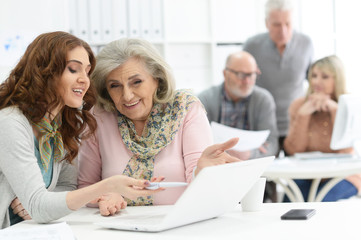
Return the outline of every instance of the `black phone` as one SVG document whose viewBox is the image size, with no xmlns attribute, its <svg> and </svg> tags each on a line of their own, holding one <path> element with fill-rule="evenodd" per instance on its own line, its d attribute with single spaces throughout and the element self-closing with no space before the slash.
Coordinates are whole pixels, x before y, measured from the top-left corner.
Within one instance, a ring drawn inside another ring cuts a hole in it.
<svg viewBox="0 0 361 240">
<path fill-rule="evenodd" d="M 316 212 L 316 210 L 314 209 L 292 209 L 290 210 L 281 216 L 281 219 L 284 220 L 306 220 L 313 216 Z"/>
</svg>

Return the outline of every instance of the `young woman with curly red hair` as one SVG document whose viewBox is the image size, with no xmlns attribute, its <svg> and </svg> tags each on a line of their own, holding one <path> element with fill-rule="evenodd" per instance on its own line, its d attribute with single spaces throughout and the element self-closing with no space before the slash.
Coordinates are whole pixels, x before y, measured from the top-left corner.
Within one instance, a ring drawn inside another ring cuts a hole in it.
<svg viewBox="0 0 361 240">
<path fill-rule="evenodd" d="M 87 43 L 66 32 L 52 32 L 39 35 L 29 46 L 17 65 L 11 72 L 9 76 L 0 86 L 0 190 L 1 194 L 0 209 L 0 228 L 4 228 L 23 220 L 32 219 L 38 222 L 46 222 L 57 219 L 110 192 L 116 192 L 128 197 L 145 196 L 163 190 L 144 190 L 150 182 L 119 175 L 111 177 L 82 189 L 76 190 L 77 170 L 73 161 L 77 157 L 80 139 L 90 135 L 96 130 L 96 121 L 89 111 L 95 102 L 95 91 L 90 83 L 89 74 L 93 71 L 96 61 L 91 49 Z"/>
</svg>

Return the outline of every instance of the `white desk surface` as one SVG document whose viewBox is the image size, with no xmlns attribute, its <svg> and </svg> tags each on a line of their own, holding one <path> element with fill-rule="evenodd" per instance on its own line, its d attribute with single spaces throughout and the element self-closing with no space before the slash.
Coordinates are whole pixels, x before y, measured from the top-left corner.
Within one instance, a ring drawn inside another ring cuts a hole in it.
<svg viewBox="0 0 361 240">
<path fill-rule="evenodd" d="M 157 233 L 149 233 L 111 230 L 99 227 L 93 224 L 93 222 L 105 219 L 99 215 L 98 209 L 87 208 L 83 208 L 55 222 L 66 221 L 72 229 L 75 235 L 77 240 L 124 239 L 155 239 L 159 240 L 164 239 L 170 240 L 175 239 L 189 240 L 187 239 L 220 239 L 224 240 L 233 239 L 300 239 L 304 240 L 311 239 L 361 239 L 360 225 L 361 211 L 361 203 L 358 201 L 348 201 L 344 202 L 320 203 L 265 203 L 261 211 L 257 212 L 242 212 L 240 205 L 233 211 L 217 218 Z M 280 215 L 293 208 L 312 208 L 316 209 L 316 213 L 310 220 L 281 220 Z M 129 207 L 126 209 L 127 213 L 135 213 L 141 211 L 153 211 L 157 208 L 163 208 L 166 206 L 157 206 L 153 207 Z M 31 221 L 25 221 L 10 227 L 23 229 L 39 225 Z"/>
<path fill-rule="evenodd" d="M 357 173 L 361 173 L 361 161 L 359 160 L 341 158 L 339 159 L 318 159 L 310 160 L 312 159 L 303 160 L 288 157 L 281 159 L 277 159 L 267 168 L 263 174 L 268 180 L 271 180 L 282 186 L 289 199 L 293 202 L 301 202 L 305 201 L 299 188 L 293 179 L 312 179 L 312 183 L 307 201 L 311 202 L 316 201 L 321 201 L 328 192 L 331 189 L 339 182 L 346 177 Z M 317 193 L 318 186 L 323 178 L 331 178 L 331 180 L 323 187 L 321 191 Z"/>
<path fill-rule="evenodd" d="M 285 157 L 287 158 L 275 159 L 274 161 L 266 170 L 263 175 L 269 178 L 281 178 L 306 179 L 312 179 L 320 177 L 323 178 L 330 178 L 340 176 L 348 176 L 357 173 L 361 173 L 361 160 L 335 159 L 326 159 L 310 160 L 312 159 L 305 160 L 295 159 Z"/>
</svg>

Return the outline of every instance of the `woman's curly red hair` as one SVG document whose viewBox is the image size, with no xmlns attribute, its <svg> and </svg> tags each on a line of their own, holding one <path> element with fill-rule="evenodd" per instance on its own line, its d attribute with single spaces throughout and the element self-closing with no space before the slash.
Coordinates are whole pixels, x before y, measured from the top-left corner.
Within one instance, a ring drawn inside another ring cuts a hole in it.
<svg viewBox="0 0 361 240">
<path fill-rule="evenodd" d="M 94 69 L 96 62 L 95 57 L 89 45 L 84 41 L 66 32 L 57 31 L 39 35 L 28 47 L 19 62 L 11 72 L 9 76 L 0 86 L 0 109 L 12 106 L 17 106 L 30 121 L 36 123 L 40 121 L 46 113 L 50 113 L 54 108 L 60 105 L 64 105 L 62 99 L 57 91 L 60 78 L 67 65 L 67 56 L 68 52 L 77 47 L 81 46 L 87 51 L 91 67 L 90 74 Z M 62 125 L 60 129 L 66 153 L 64 160 L 71 162 L 77 156 L 81 137 L 87 137 L 95 131 L 96 127 L 96 121 L 89 111 L 96 101 L 96 91 L 91 83 L 90 86 L 83 99 L 83 105 L 81 109 L 77 109 L 64 106 L 62 110 Z M 88 130 L 85 135 L 84 133 L 86 126 Z"/>
</svg>

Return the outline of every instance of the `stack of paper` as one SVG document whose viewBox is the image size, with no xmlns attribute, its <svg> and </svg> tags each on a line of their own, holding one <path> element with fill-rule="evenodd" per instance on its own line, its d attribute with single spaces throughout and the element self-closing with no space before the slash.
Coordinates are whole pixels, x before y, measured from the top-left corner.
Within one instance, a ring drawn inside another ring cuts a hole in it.
<svg viewBox="0 0 361 240">
<path fill-rule="evenodd" d="M 215 122 L 211 122 L 211 126 L 215 143 L 221 143 L 226 141 L 232 138 L 237 137 L 239 138 L 237 145 L 233 147 L 234 150 L 241 151 L 246 151 L 255 149 L 259 148 L 263 144 L 264 144 L 270 132 L 269 130 L 257 131 L 253 131 L 243 130 L 226 126 Z"/>
<path fill-rule="evenodd" d="M 0 239 L 3 240 L 74 240 L 76 239 L 69 225 L 64 222 L 61 223 L 49 224 L 42 226 L 35 226 L 32 228 L 20 228 L 22 229 L 16 227 L 12 228 L 12 227 L 4 229 L 5 230 L 0 230 Z"/>
<path fill-rule="evenodd" d="M 325 153 L 318 151 L 314 151 L 312 152 L 295 153 L 294 156 L 294 157 L 298 159 L 308 160 L 309 159 L 313 160 L 314 159 L 335 159 L 348 158 L 352 158 L 353 156 L 352 154 L 342 153 Z"/>
</svg>

